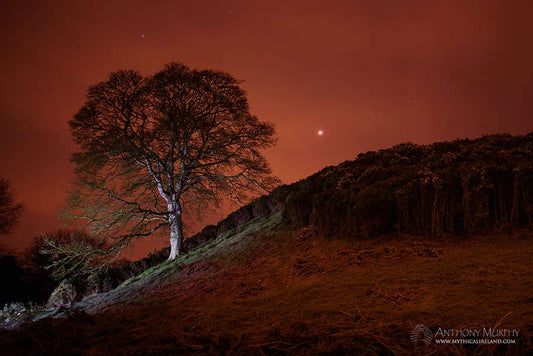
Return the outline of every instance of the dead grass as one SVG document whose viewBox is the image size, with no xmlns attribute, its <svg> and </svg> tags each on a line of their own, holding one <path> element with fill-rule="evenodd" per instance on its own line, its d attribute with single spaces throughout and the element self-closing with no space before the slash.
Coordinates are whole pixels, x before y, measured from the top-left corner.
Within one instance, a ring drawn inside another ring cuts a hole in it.
<svg viewBox="0 0 533 356">
<path fill-rule="evenodd" d="M 295 231 L 280 225 L 279 215 L 247 224 L 221 238 L 183 257 L 176 263 L 167 263 L 127 282 L 111 294 L 86 301 L 87 310 L 101 310 L 94 315 L 80 314 L 64 320 L 47 319 L 14 332 L 1 332 L 0 339 L 5 348 L 20 354 L 48 354 L 57 352 L 99 354 L 278 354 L 455 354 L 526 354 L 532 350 L 533 320 L 533 233 L 525 231 L 516 234 L 469 237 L 451 236 L 435 239 L 406 236 L 384 236 L 377 239 L 357 241 L 321 236 L 308 229 Z M 412 345 L 408 335 L 416 324 L 423 323 L 432 328 L 490 327 L 500 322 L 500 327 L 521 329 L 522 335 L 519 346 L 500 348 L 491 346 L 457 347 L 430 344 L 426 347 Z"/>
</svg>

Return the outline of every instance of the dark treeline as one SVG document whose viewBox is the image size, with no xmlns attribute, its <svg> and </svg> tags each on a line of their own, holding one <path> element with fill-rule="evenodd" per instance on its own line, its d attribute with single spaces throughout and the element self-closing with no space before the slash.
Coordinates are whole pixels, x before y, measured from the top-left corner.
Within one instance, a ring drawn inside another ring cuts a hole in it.
<svg viewBox="0 0 533 356">
<path fill-rule="evenodd" d="M 0 294 L 0 310 L 6 303 L 17 302 L 36 302 L 41 303 L 46 301 L 55 287 L 55 281 L 46 273 L 42 273 L 26 266 L 18 259 L 14 255 L 4 251 L 0 253 L 0 283 L 2 286 Z"/>
<path fill-rule="evenodd" d="M 329 233 L 352 237 L 368 237 L 383 233 L 400 232 L 415 234 L 439 235 L 445 233 L 479 233 L 510 228 L 530 224 L 533 217 L 533 133 L 525 136 L 497 135 L 487 136 L 473 140 L 465 139 L 428 145 L 401 144 L 388 149 L 360 154 L 356 160 L 345 162 L 335 167 L 329 167 L 294 185 L 285 205 L 284 216 L 286 221 L 296 226 L 311 225 Z"/>
</svg>

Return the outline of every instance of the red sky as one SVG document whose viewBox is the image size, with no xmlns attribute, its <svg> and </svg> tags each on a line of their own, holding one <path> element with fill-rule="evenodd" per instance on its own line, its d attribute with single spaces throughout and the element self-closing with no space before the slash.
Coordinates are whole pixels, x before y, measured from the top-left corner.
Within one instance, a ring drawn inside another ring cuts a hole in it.
<svg viewBox="0 0 533 356">
<path fill-rule="evenodd" d="M 422 143 L 501 132 L 523 134 L 533 131 L 533 48 L 531 44 L 533 1 L 399 1 L 395 0 L 341 1 L 106 1 L 19 1 L 3 2 L 0 12 L 2 45 L 0 72 L 0 175 L 10 179 L 18 200 L 25 204 L 27 211 L 14 235 L 1 237 L 1 242 L 10 247 L 23 248 L 39 233 L 53 230 L 62 224 L 55 218 L 73 170 L 68 160 L 75 148 L 68 131 L 67 122 L 83 103 L 88 86 L 106 79 L 109 72 L 130 67 L 150 75 L 166 63 L 177 60 L 191 67 L 224 70 L 245 81 L 253 114 L 277 124 L 279 146 L 267 153 L 275 173 L 286 183 L 301 179 L 325 166 L 352 159 L 360 152 L 382 148 L 407 141 Z M 129 255 L 138 258 L 148 251 L 167 244 L 167 239 L 148 240 Z M 317 129 L 325 130 L 322 137 L 316 135 Z"/>
</svg>

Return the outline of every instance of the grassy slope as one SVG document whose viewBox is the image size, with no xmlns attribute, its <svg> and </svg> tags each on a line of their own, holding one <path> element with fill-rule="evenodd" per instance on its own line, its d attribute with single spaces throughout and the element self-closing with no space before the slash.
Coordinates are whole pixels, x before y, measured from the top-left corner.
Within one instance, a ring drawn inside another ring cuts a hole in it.
<svg viewBox="0 0 533 356">
<path fill-rule="evenodd" d="M 485 354 L 496 349 L 488 346 L 467 349 L 431 345 L 426 348 L 414 347 L 407 336 L 415 324 L 423 323 L 431 327 L 455 328 L 493 326 L 511 311 L 501 323 L 500 327 L 517 327 L 529 335 L 529 345 L 507 349 L 509 355 L 530 349 L 533 315 L 533 264 L 533 235 L 526 231 L 509 235 L 426 239 L 407 236 L 354 241 L 319 236 L 307 229 L 296 230 L 282 226 L 279 215 L 253 221 L 182 257 L 176 263 L 167 263 L 147 271 L 141 276 L 128 281 L 114 291 L 86 300 L 83 305 L 91 314 L 78 314 L 68 319 L 46 319 L 15 332 L 1 332 L 0 339 L 6 350 L 27 354 L 38 351 L 48 353 L 90 350 L 90 354 L 165 354 L 189 352 L 209 353 L 229 351 L 242 354 L 287 352 L 306 353 L 344 351 L 348 353 L 409 353 L 413 351 L 462 354 L 466 351 Z"/>
</svg>

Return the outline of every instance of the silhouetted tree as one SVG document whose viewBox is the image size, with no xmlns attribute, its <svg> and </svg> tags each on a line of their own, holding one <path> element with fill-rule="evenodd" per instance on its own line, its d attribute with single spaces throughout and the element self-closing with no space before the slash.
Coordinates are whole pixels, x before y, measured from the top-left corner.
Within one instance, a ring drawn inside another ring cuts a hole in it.
<svg viewBox="0 0 533 356">
<path fill-rule="evenodd" d="M 9 182 L 5 179 L 0 177 L 0 234 L 6 234 L 11 233 L 14 227 L 19 221 L 19 219 L 23 211 L 23 206 L 14 202 L 14 194 L 10 187 Z"/>
<path fill-rule="evenodd" d="M 183 236 L 182 214 L 184 210 L 216 203 L 222 195 L 243 201 L 251 191 L 270 188 L 278 181 L 270 175 L 270 169 L 260 150 L 271 147 L 275 142 L 273 125 L 262 121 L 250 113 L 246 93 L 235 78 L 225 72 L 206 70 L 194 70 L 177 63 L 171 63 L 158 73 L 145 77 L 133 70 L 122 70 L 111 74 L 106 81 L 90 87 L 86 103 L 69 123 L 79 150 L 72 158 L 76 165 L 75 180 L 68 199 L 67 210 L 76 218 L 88 219 L 95 233 L 103 232 L 114 237 L 115 246 L 123 246 L 133 239 L 149 235 L 161 229 L 169 229 L 171 249 L 169 259 L 174 259 L 179 252 Z"/>
</svg>

